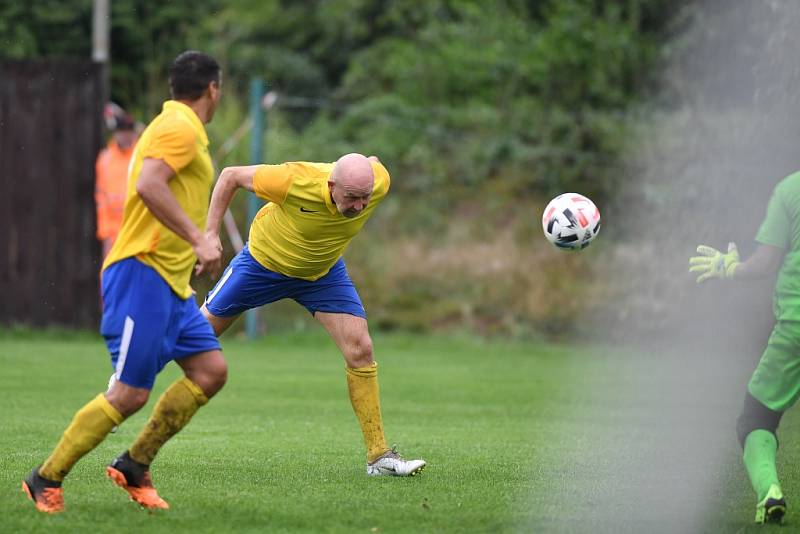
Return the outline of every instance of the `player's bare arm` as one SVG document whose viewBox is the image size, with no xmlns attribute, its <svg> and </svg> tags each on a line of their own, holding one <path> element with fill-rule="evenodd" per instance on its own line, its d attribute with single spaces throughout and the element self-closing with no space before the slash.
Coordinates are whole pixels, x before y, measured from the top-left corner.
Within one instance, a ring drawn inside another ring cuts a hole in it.
<svg viewBox="0 0 800 534">
<path fill-rule="evenodd" d="M 206 226 L 206 234 L 218 241 L 220 225 L 225 212 L 228 208 L 233 197 L 238 188 L 243 188 L 249 191 L 253 192 L 253 178 L 259 165 L 227 167 L 222 170 L 213 190 L 210 203 Z"/>
<path fill-rule="evenodd" d="M 779 270 L 784 258 L 785 251 L 778 247 L 762 244 L 760 244 L 752 255 L 737 266 L 733 272 L 733 279 L 749 280 L 753 280 L 767 277 L 773 275 Z"/>
<path fill-rule="evenodd" d="M 216 276 L 221 268 L 221 248 L 218 241 L 214 241 L 200 231 L 189 218 L 183 210 L 169 187 L 169 181 L 174 175 L 173 169 L 162 160 L 145 158 L 136 185 L 136 190 L 146 206 L 161 223 L 192 245 L 198 260 L 196 274 L 208 273 L 212 276 Z"/>
<path fill-rule="evenodd" d="M 206 225 L 206 236 L 220 244 L 219 232 L 222 219 L 231 202 L 234 195 L 239 188 L 243 188 L 249 191 L 253 191 L 253 178 L 260 165 L 238 166 L 224 168 L 219 176 L 212 193 Z M 201 307 L 201 311 L 212 326 L 217 336 L 221 335 L 236 319 L 238 315 L 230 317 L 217 317 L 210 313 L 204 303 Z"/>
</svg>

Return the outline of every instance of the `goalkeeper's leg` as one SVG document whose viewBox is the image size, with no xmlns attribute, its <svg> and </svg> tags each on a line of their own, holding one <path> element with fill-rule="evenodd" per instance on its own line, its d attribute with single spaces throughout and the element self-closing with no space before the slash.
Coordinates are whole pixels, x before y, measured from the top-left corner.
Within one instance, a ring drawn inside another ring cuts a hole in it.
<svg viewBox="0 0 800 534">
<path fill-rule="evenodd" d="M 800 321 L 778 320 L 763 354 L 749 382 L 741 414 L 737 423 L 737 433 L 744 452 L 743 460 L 757 498 L 756 522 L 780 522 L 787 509 L 776 469 L 776 454 L 778 447 L 777 431 L 782 415 L 795 404 L 800 396 L 800 367 L 797 363 L 797 354 L 800 349 Z"/>
<path fill-rule="evenodd" d="M 743 460 L 753 488 L 757 496 L 757 501 L 755 519 L 755 523 L 780 523 L 786 511 L 786 503 L 782 493 L 776 467 L 777 437 L 775 433 L 780 416 L 778 412 L 773 412 L 759 403 L 748 393 L 745 402 L 744 408 L 738 422 L 738 431 L 743 450 Z"/>
</svg>

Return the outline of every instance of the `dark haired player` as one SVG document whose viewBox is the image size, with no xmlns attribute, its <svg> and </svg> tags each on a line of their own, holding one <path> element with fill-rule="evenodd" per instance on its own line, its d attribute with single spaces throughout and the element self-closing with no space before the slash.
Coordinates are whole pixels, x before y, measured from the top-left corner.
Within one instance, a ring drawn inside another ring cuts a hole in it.
<svg viewBox="0 0 800 534">
<path fill-rule="evenodd" d="M 103 441 L 111 429 L 139 410 L 147 401 L 156 376 L 166 364 L 174 359 L 186 375 L 169 386 L 157 402 L 150 417 L 133 445 L 107 467 L 107 475 L 128 493 L 131 499 L 148 509 L 169 508 L 152 485 L 149 466 L 162 445 L 184 427 L 200 407 L 222 388 L 227 378 L 227 366 L 213 331 L 198 309 L 189 284 L 191 272 L 216 274 L 221 266 L 221 247 L 201 230 L 205 225 L 213 172 L 204 124 L 211 121 L 221 96 L 221 69 L 215 60 L 202 52 L 188 51 L 177 56 L 170 68 L 169 77 L 172 100 L 165 102 L 161 113 L 145 129 L 134 151 L 130 167 L 122 227 L 117 240 L 103 263 L 102 283 L 104 309 L 101 330 L 109 350 L 116 380 L 106 393 L 98 395 L 78 411 L 50 456 L 23 481 L 22 487 L 41 512 L 56 513 L 64 510 L 62 482 L 76 462 Z"/>
</svg>

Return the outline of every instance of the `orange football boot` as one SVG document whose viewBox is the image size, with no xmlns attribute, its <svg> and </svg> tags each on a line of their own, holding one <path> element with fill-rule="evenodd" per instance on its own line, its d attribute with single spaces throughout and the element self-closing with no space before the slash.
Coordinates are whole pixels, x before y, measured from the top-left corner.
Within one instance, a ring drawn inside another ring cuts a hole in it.
<svg viewBox="0 0 800 534">
<path fill-rule="evenodd" d="M 151 510 L 158 509 L 168 509 L 169 505 L 158 494 L 152 483 L 149 470 L 149 466 L 141 464 L 132 459 L 126 451 L 112 462 L 106 469 L 107 476 L 118 486 L 127 492 L 131 500 L 135 501 L 143 507 Z"/>
<path fill-rule="evenodd" d="M 35 504 L 37 510 L 46 513 L 58 513 L 64 511 L 64 507 L 63 490 L 61 486 L 61 482 L 48 480 L 42 477 L 38 474 L 38 468 L 35 468 L 22 482 L 22 489 Z"/>
</svg>

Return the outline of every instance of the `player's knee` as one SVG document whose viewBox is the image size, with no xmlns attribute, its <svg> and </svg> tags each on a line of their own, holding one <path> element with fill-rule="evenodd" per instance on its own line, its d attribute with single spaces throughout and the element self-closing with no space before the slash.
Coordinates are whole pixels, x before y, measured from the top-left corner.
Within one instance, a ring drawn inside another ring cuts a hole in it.
<svg viewBox="0 0 800 534">
<path fill-rule="evenodd" d="M 129 387 L 113 387 L 110 391 L 106 393 L 106 398 L 113 407 L 124 416 L 127 417 L 135 413 L 145 405 L 148 401 L 150 392 L 146 389 Z"/>
<path fill-rule="evenodd" d="M 225 384 L 227 380 L 228 372 L 227 362 L 221 357 L 211 359 L 200 369 L 194 370 L 189 377 L 192 380 L 202 389 L 207 398 L 210 398 L 218 392 Z"/>
<path fill-rule="evenodd" d="M 212 373 L 213 377 L 214 384 L 217 391 L 223 387 L 227 381 L 228 373 L 228 366 L 226 361 L 222 357 L 216 362 Z"/>
<path fill-rule="evenodd" d="M 347 352 L 345 356 L 350 367 L 364 367 L 372 364 L 373 360 L 373 347 L 371 339 L 367 333 L 363 335 L 355 336 L 348 344 Z"/>
<path fill-rule="evenodd" d="M 745 397 L 744 405 L 737 421 L 737 435 L 742 448 L 748 435 L 755 430 L 766 430 L 774 434 L 776 434 L 782 414 L 784 413 L 772 410 L 756 399 L 748 392 Z"/>
</svg>

